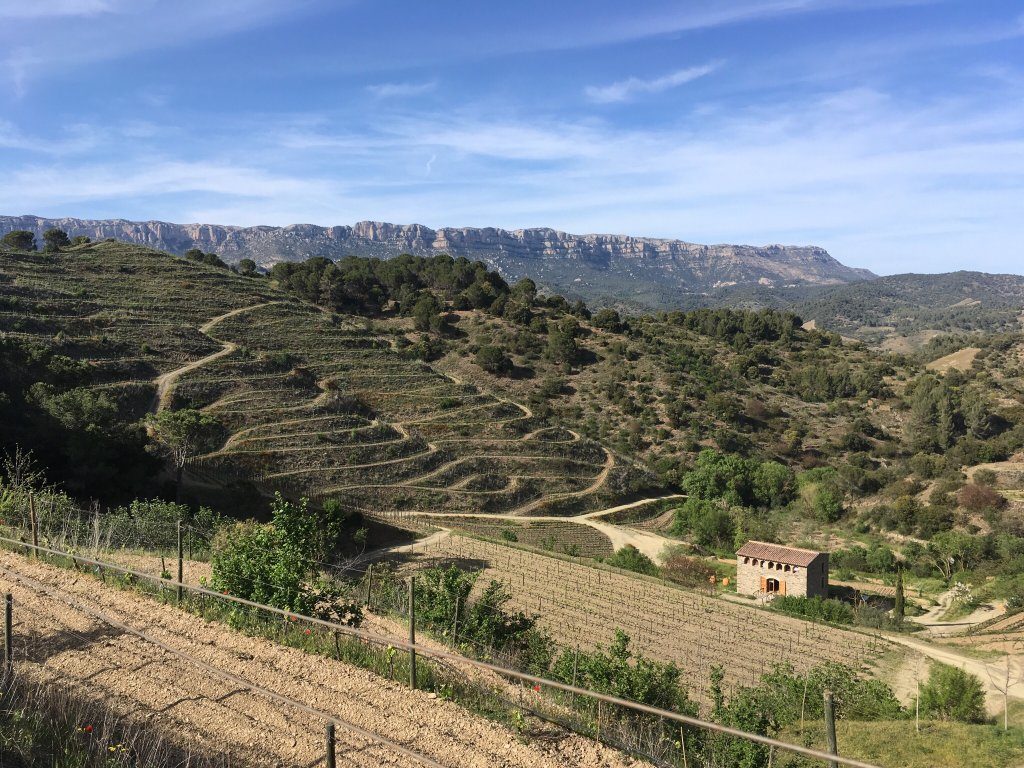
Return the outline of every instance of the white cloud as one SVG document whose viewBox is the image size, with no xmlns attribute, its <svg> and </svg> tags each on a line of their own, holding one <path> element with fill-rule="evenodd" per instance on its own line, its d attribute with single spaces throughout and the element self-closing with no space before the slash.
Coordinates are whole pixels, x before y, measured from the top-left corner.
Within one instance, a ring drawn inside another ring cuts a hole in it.
<svg viewBox="0 0 1024 768">
<path fill-rule="evenodd" d="M 682 69 L 663 76 L 651 79 L 642 79 L 633 77 L 604 86 L 590 86 L 585 89 L 586 96 L 592 101 L 599 103 L 609 103 L 626 101 L 638 94 L 658 93 L 690 82 L 707 75 L 719 68 L 721 62 L 711 62 L 706 64 Z"/>
<path fill-rule="evenodd" d="M 438 84 L 436 80 L 417 83 L 410 82 L 386 83 L 371 85 L 367 86 L 366 90 L 373 95 L 378 98 L 408 97 L 420 95 L 431 92 L 436 89 Z"/>
</svg>

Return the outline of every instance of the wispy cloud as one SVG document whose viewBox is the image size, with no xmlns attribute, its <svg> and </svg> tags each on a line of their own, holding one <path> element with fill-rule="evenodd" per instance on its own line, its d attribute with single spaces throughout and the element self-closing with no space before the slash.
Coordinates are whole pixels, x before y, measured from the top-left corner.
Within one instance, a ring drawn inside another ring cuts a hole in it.
<svg viewBox="0 0 1024 768">
<path fill-rule="evenodd" d="M 115 3 L 108 0 L 0 0 L 0 19 L 24 19 L 47 18 L 70 16 L 89 16 L 113 11 Z"/>
<path fill-rule="evenodd" d="M 410 97 L 420 95 L 434 91 L 439 83 L 435 80 L 423 82 L 404 82 L 375 84 L 367 86 L 366 90 L 377 98 Z"/>
<path fill-rule="evenodd" d="M 678 70 L 666 75 L 650 79 L 644 79 L 633 77 L 603 86 L 590 86 L 585 89 L 586 96 L 592 101 L 598 103 L 610 103 L 627 101 L 637 95 L 659 93 L 688 83 L 712 73 L 721 66 L 721 62 L 709 62 L 709 63 Z"/>
<path fill-rule="evenodd" d="M 319 0 L 232 0 L 119 0 L 0 0 L 0 18 L 6 22 L 0 29 L 0 48 L 9 51 L 0 62 L 0 72 L 5 71 L 16 92 L 23 97 L 32 79 L 96 61 L 115 60 L 141 52 L 149 53 L 202 39 L 208 39 L 259 26 L 280 17 L 302 13 Z"/>
</svg>

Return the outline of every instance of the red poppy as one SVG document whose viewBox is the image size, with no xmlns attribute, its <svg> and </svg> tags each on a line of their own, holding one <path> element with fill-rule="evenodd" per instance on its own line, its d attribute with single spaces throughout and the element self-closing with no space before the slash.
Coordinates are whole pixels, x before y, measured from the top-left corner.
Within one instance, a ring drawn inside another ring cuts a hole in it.
<svg viewBox="0 0 1024 768">
<path fill-rule="evenodd" d="M 536 684 L 532 687 L 534 691 L 539 693 L 541 690 L 541 688 L 540 684 Z"/>
<path fill-rule="evenodd" d="M 93 730 L 93 726 L 91 725 L 87 725 L 83 727 L 83 731 L 88 734 L 91 734 Z"/>
<path fill-rule="evenodd" d="M 304 632 L 306 635 L 310 635 L 311 634 L 311 630 L 307 628 Z"/>
</svg>

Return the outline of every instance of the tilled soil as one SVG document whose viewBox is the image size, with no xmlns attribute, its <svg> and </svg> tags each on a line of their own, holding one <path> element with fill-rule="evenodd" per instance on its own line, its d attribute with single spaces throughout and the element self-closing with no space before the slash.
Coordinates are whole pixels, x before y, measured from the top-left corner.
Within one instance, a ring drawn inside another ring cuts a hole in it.
<svg viewBox="0 0 1024 768">
<path fill-rule="evenodd" d="M 550 741 L 525 743 L 510 730 L 424 692 L 418 692 L 355 667 L 239 633 L 139 595 L 107 586 L 92 576 L 39 563 L 12 553 L 0 553 L 0 586 L 15 599 L 15 659 L 20 675 L 68 683 L 127 717 L 141 719 L 173 738 L 210 754 L 229 754 L 232 764 L 259 766 L 311 766 L 323 762 L 324 720 L 267 698 L 177 655 L 182 654 L 390 740 L 451 768 L 588 766 L 616 768 L 641 764 L 585 738 L 569 735 Z M 420 764 L 388 746 L 338 728 L 340 765 L 401 766 Z M 171 647 L 172 653 L 71 606 L 75 600 Z M 45 590 L 18 580 L 20 576 L 45 585 Z"/>
</svg>

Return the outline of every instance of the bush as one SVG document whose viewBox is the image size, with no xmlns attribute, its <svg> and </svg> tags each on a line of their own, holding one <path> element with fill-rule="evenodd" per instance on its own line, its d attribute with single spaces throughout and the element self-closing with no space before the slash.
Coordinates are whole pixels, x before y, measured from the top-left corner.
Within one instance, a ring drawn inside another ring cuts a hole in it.
<svg viewBox="0 0 1024 768">
<path fill-rule="evenodd" d="M 213 540 L 211 563 L 213 588 L 235 596 L 322 619 L 357 625 L 362 621 L 361 610 L 357 604 L 345 599 L 337 585 L 319 576 L 324 547 L 336 533 L 333 513 L 312 514 L 305 498 L 298 505 L 285 500 L 278 493 L 272 506 L 272 522 L 268 524 L 245 522 L 221 529 Z"/>
<path fill-rule="evenodd" d="M 781 595 L 774 598 L 770 604 L 773 609 L 790 615 L 813 620 L 845 624 L 854 624 L 854 610 L 850 605 L 834 599 L 827 599 L 817 596 L 813 598 Z"/>
<path fill-rule="evenodd" d="M 1003 508 L 1007 503 L 1005 498 L 990 487 L 985 485 L 970 483 L 961 488 L 957 495 L 957 503 L 963 508 L 973 512 L 981 512 L 986 510 Z"/>
<path fill-rule="evenodd" d="M 440 635 L 451 637 L 454 642 L 468 641 L 477 652 L 514 652 L 525 656 L 524 663 L 532 669 L 545 668 L 550 661 L 550 644 L 546 636 L 535 630 L 536 617 L 520 612 L 510 612 L 505 608 L 511 597 L 500 582 L 491 581 L 476 601 L 469 602 L 469 597 L 477 577 L 475 573 L 464 571 L 453 565 L 446 568 L 431 568 L 419 572 L 415 585 L 417 623 Z"/>
<path fill-rule="evenodd" d="M 673 552 L 664 562 L 661 569 L 663 576 L 670 581 L 688 587 L 694 587 L 707 586 L 716 571 L 699 558 L 688 557 L 680 552 Z"/>
<path fill-rule="evenodd" d="M 720 548 L 730 546 L 733 541 L 735 528 L 731 515 L 716 502 L 690 497 L 675 513 L 671 531 L 676 534 L 691 535 L 696 544 L 703 547 Z"/>
<path fill-rule="evenodd" d="M 629 651 L 630 637 L 621 630 L 616 630 L 616 640 L 606 649 L 599 646 L 595 652 L 564 651 L 556 660 L 552 668 L 554 679 L 569 683 L 573 682 L 580 687 L 644 704 L 685 714 L 696 714 L 696 706 L 689 700 L 686 692 L 680 683 L 681 673 L 675 663 L 660 663 Z"/>
<path fill-rule="evenodd" d="M 606 564 L 647 575 L 657 575 L 659 571 L 658 567 L 648 556 L 641 552 L 634 545 L 628 545 L 616 551 L 612 556 L 605 559 Z"/>
<path fill-rule="evenodd" d="M 920 700 L 922 712 L 935 719 L 971 723 L 980 723 L 985 721 L 985 693 L 981 682 L 976 676 L 955 667 L 936 662 L 932 665 L 927 683 L 921 687 Z"/>
<path fill-rule="evenodd" d="M 499 348 L 491 345 L 484 345 L 478 350 L 475 357 L 475 362 L 484 370 L 492 374 L 504 376 L 512 372 L 514 366 L 512 362 L 504 352 Z"/>
</svg>

